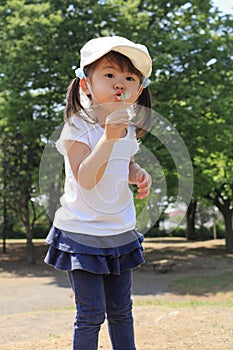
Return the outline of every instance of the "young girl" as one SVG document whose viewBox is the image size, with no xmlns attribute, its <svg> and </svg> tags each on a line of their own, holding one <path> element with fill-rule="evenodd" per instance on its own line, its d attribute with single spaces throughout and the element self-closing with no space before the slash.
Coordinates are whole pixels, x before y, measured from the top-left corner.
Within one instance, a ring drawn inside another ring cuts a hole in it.
<svg viewBox="0 0 233 350">
<path fill-rule="evenodd" d="M 68 89 L 65 113 L 65 124 L 57 144 L 58 151 L 64 155 L 66 177 L 64 193 L 61 199 L 61 206 L 56 212 L 53 225 L 47 238 L 50 247 L 44 261 L 58 269 L 67 271 L 74 293 L 77 312 L 73 332 L 73 350 L 96 350 L 98 346 L 98 336 L 101 325 L 107 315 L 110 339 L 114 350 L 135 350 L 131 294 L 131 270 L 143 262 L 141 242 L 143 238 L 135 229 L 136 218 L 132 192 L 128 183 L 137 185 L 138 191 L 137 198 L 144 198 L 149 195 L 151 176 L 133 160 L 139 148 L 136 135 L 140 138 L 149 126 L 151 117 L 150 112 L 151 103 L 149 91 L 146 84 L 151 72 L 152 62 L 146 47 L 117 36 L 93 39 L 87 42 L 81 50 L 81 59 L 80 68 L 76 70 L 77 77 L 72 81 Z M 140 113 L 140 119 L 135 127 L 130 120 L 131 117 Z"/>
</svg>

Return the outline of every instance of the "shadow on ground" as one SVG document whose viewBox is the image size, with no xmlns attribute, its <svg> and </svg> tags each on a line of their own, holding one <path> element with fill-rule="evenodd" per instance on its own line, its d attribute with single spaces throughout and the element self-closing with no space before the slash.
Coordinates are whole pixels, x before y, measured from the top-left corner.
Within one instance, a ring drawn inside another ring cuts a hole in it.
<svg viewBox="0 0 233 350">
<path fill-rule="evenodd" d="M 3 272 L 10 275 L 16 277 L 38 277 L 36 278 L 45 277 L 51 277 L 51 283 L 55 283 L 61 287 L 70 287 L 65 273 L 62 271 L 55 270 L 52 266 L 48 266 L 48 265 L 44 263 L 44 258 L 46 254 L 48 247 L 46 243 L 39 241 L 38 243 L 35 239 L 34 243 L 36 252 L 36 264 L 32 265 L 28 264 L 26 256 L 26 243 L 22 241 L 23 242 L 17 242 L 10 243 L 8 240 L 6 252 L 4 255 L 1 251 L 0 256 L 0 274 Z"/>
<path fill-rule="evenodd" d="M 224 290 L 225 291 L 233 292 L 233 255 L 226 254 L 223 240 L 196 242 L 188 242 L 184 239 L 171 238 L 153 239 L 147 238 L 144 243 L 145 249 L 144 254 L 146 263 L 136 270 L 134 274 L 134 280 L 133 293 L 137 295 L 149 295 L 160 296 L 170 292 L 179 295 L 191 295 L 204 296 L 210 293 L 218 293 Z M 28 265 L 26 257 L 26 249 L 25 242 L 18 242 L 7 243 L 7 254 L 0 253 L 0 275 L 2 274 L 17 278 L 29 278 L 33 277 L 40 278 L 48 278 L 46 283 L 49 285 L 54 285 L 65 288 L 70 288 L 66 274 L 62 271 L 58 271 L 43 262 L 48 246 L 44 241 L 35 241 L 37 265 Z M 154 266 L 164 262 L 172 263 L 172 269 L 168 271 L 157 271 Z"/>
</svg>

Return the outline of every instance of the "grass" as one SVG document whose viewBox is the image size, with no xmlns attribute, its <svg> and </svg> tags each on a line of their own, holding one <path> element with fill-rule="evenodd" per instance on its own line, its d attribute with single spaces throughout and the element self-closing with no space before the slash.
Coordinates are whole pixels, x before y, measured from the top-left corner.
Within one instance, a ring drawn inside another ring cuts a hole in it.
<svg viewBox="0 0 233 350">
<path fill-rule="evenodd" d="M 201 296 L 209 294 L 219 294 L 217 295 L 223 294 L 227 292 L 233 291 L 233 271 L 228 271 L 221 274 L 215 275 L 205 275 L 198 277 L 190 277 L 176 278 L 171 282 L 171 286 L 175 293 L 178 293 L 184 295 L 194 295 Z M 233 299 L 233 293 L 232 295 L 232 301 Z"/>
<path fill-rule="evenodd" d="M 142 299 L 140 300 L 135 300 L 133 304 L 133 308 L 149 307 L 150 308 L 180 309 L 184 308 L 193 309 L 206 307 L 209 308 L 233 308 L 233 298 L 230 302 L 230 300 L 217 301 L 219 302 L 204 300 L 206 301 L 196 300 L 174 301 L 162 300 L 158 300 Z M 33 312 L 42 312 L 44 311 L 48 312 L 57 313 L 66 311 L 70 311 L 74 313 L 75 313 L 75 308 L 76 307 L 72 306 L 71 307 L 59 308 L 52 308 L 45 310 L 38 310 Z"/>
<path fill-rule="evenodd" d="M 233 297 L 232 300 L 215 301 L 211 301 L 205 300 L 206 301 L 198 300 L 192 300 L 178 301 L 156 300 L 138 300 L 134 301 L 134 307 L 147 307 L 145 306 L 154 307 L 168 307 L 173 309 L 173 308 L 177 309 L 178 308 L 187 308 L 208 307 L 216 307 L 229 308 L 233 308 Z"/>
</svg>

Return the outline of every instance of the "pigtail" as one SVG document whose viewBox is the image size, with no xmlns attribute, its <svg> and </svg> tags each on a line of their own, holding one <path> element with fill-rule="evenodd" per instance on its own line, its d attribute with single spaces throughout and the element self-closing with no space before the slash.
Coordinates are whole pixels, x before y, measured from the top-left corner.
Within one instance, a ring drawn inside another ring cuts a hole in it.
<svg viewBox="0 0 233 350">
<path fill-rule="evenodd" d="M 149 131 L 152 123 L 152 112 L 151 108 L 152 106 L 151 99 L 151 95 L 149 89 L 150 88 L 144 88 L 142 92 L 137 101 L 137 104 L 135 110 L 136 115 L 139 116 L 139 121 L 135 123 L 136 129 L 136 134 L 137 138 L 141 138 L 143 136 Z"/>
<path fill-rule="evenodd" d="M 74 114 L 81 110 L 79 109 L 83 109 L 83 108 L 80 101 L 80 93 L 79 91 L 80 79 L 79 77 L 75 77 L 77 78 L 73 79 L 68 88 L 66 96 L 66 105 L 64 113 L 64 121 L 67 122 L 73 114 Z"/>
</svg>

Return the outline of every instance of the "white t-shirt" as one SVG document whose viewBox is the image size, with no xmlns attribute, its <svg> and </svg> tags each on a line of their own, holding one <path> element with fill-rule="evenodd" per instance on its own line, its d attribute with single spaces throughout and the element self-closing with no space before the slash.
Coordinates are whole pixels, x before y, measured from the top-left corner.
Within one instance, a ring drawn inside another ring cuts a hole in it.
<svg viewBox="0 0 233 350">
<path fill-rule="evenodd" d="M 98 123 L 92 124 L 85 121 L 78 117 L 73 116 L 70 123 L 65 123 L 63 130 L 57 143 L 57 149 L 64 157 L 66 178 L 65 180 L 64 193 L 60 200 L 61 206 L 56 212 L 54 220 L 54 226 L 64 231 L 94 235 L 112 235 L 121 233 L 135 228 L 136 218 L 133 196 L 128 184 L 129 164 L 131 157 L 138 152 L 139 146 L 136 137 L 134 126 L 130 125 L 129 126 L 127 135 L 115 142 L 110 158 L 102 178 L 94 188 L 87 190 L 81 187 L 74 178 L 68 159 L 66 150 L 64 146 L 64 140 L 75 140 L 86 144 L 92 152 L 96 145 L 103 134 L 104 130 Z"/>
</svg>

